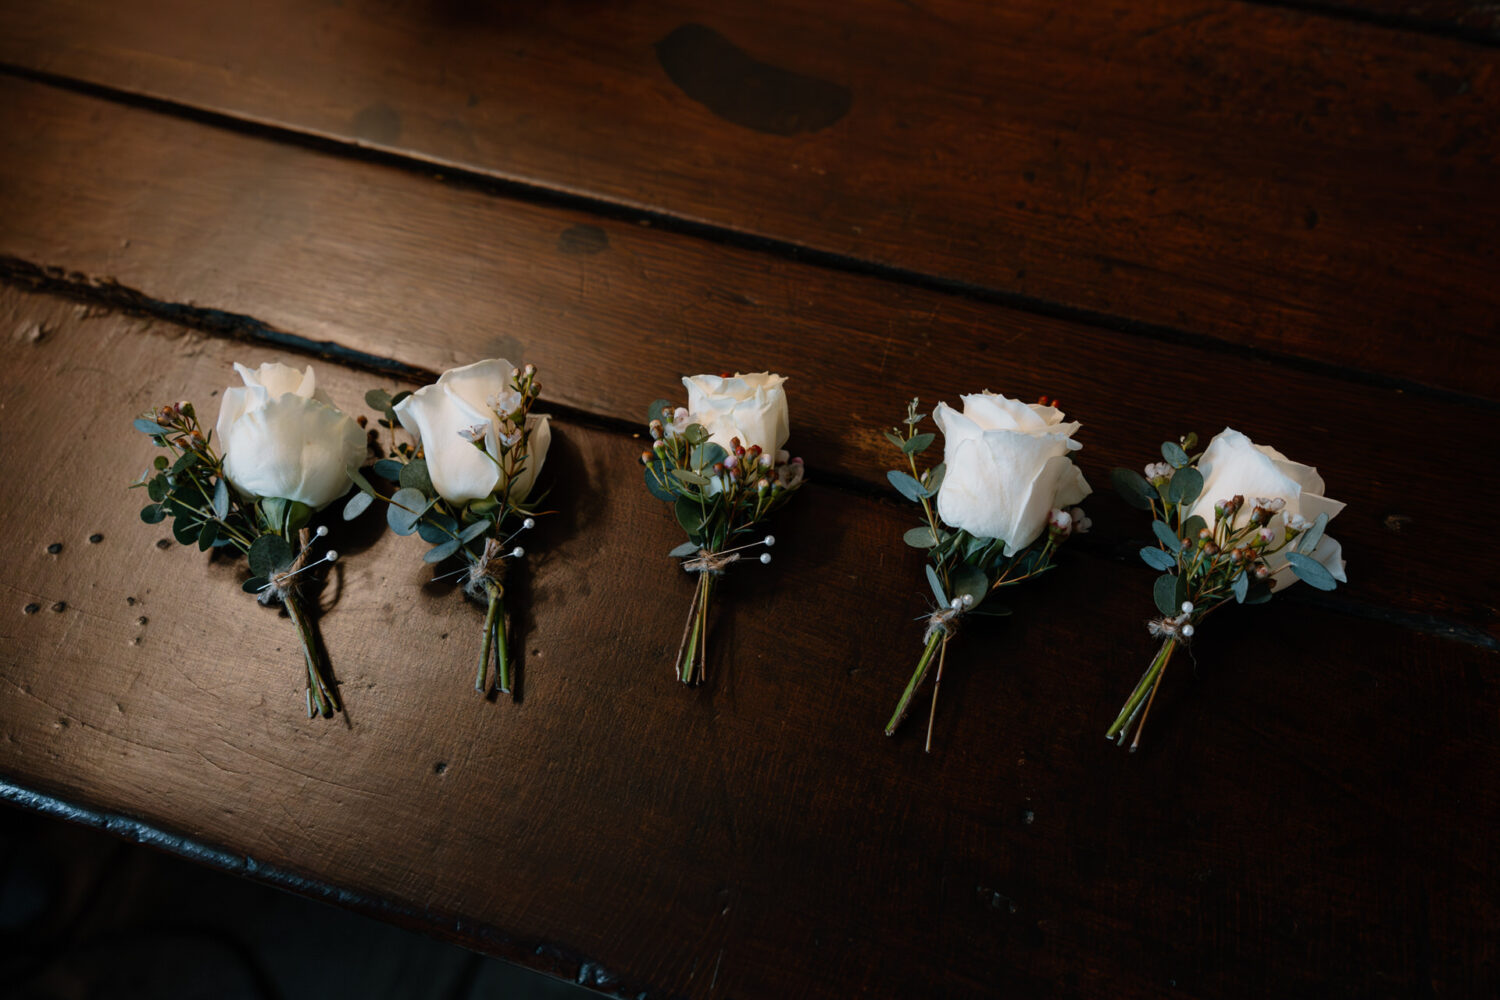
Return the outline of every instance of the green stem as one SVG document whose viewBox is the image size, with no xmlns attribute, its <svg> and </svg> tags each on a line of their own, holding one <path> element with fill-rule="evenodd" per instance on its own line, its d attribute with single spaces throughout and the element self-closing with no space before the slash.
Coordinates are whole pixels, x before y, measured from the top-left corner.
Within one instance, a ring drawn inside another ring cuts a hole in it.
<svg viewBox="0 0 1500 1000">
<path fill-rule="evenodd" d="M 488 676 L 487 670 L 493 651 L 495 632 L 495 624 L 500 608 L 499 595 L 492 586 L 486 586 L 489 597 L 485 622 L 483 629 L 481 648 L 475 680 L 475 692 L 482 694 L 486 693 Z"/>
<path fill-rule="evenodd" d="M 1167 663 L 1178 644 L 1178 639 L 1170 638 L 1166 640 L 1106 734 L 1107 739 L 1123 738 L 1122 733 L 1141 707 L 1141 702 L 1153 692 Z"/>
<path fill-rule="evenodd" d="M 905 718 L 909 710 L 911 701 L 916 690 L 926 675 L 939 643 L 946 641 L 946 633 L 939 629 L 934 629 L 928 639 L 922 656 L 899 701 L 895 711 L 885 729 L 885 735 L 891 736 Z"/>
<path fill-rule="evenodd" d="M 326 718 L 342 708 L 336 692 L 329 678 L 328 666 L 323 659 L 316 637 L 313 624 L 295 591 L 288 591 L 283 597 L 283 603 L 298 632 L 307 672 L 307 691 L 310 704 L 316 713 Z"/>
<path fill-rule="evenodd" d="M 680 645 L 676 663 L 674 667 L 674 674 L 685 684 L 691 684 L 692 666 L 698 643 L 700 619 L 698 613 L 698 608 L 703 596 L 702 576 L 707 574 L 700 574 L 700 579 L 695 582 L 693 601 L 690 605 L 683 639 Z"/>
<path fill-rule="evenodd" d="M 502 599 L 503 589 L 498 584 L 490 583 L 487 588 L 490 596 L 491 611 L 486 619 L 493 617 L 494 644 L 496 655 L 497 685 L 500 692 L 504 694 L 512 694 L 512 681 L 504 607 Z M 497 606 L 498 612 L 494 611 Z"/>
</svg>

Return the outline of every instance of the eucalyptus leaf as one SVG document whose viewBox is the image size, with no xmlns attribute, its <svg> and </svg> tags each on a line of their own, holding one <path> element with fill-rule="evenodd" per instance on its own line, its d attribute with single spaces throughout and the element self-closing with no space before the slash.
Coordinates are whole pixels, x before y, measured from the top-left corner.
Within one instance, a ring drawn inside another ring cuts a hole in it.
<svg viewBox="0 0 1500 1000">
<path fill-rule="evenodd" d="M 159 475 L 152 478 L 147 484 L 148 496 L 154 501 L 160 502 L 166 499 L 172 488 L 165 475 Z"/>
<path fill-rule="evenodd" d="M 957 567 L 953 572 L 950 579 L 954 597 L 971 598 L 967 606 L 970 611 L 981 604 L 989 591 L 989 578 L 983 570 L 973 565 L 964 564 Z"/>
<path fill-rule="evenodd" d="M 925 568 L 927 577 L 933 593 L 940 607 L 947 608 L 950 603 L 943 590 L 939 576 L 933 566 L 929 563 Z"/>
<path fill-rule="evenodd" d="M 376 461 L 372 468 L 374 474 L 391 482 L 399 482 L 403 463 L 389 458 Z"/>
<path fill-rule="evenodd" d="M 142 508 L 140 515 L 142 521 L 148 524 L 156 524 L 162 522 L 165 518 L 166 514 L 163 508 L 160 504 L 152 504 Z"/>
<path fill-rule="evenodd" d="M 1249 589 L 1249 576 L 1245 571 L 1241 570 L 1235 577 L 1231 584 L 1231 588 L 1238 603 L 1244 603 Z"/>
<path fill-rule="evenodd" d="M 428 507 L 427 499 L 417 490 L 410 488 L 401 488 L 394 493 L 386 510 L 388 525 L 399 535 L 409 535 L 415 531 L 419 520 Z"/>
<path fill-rule="evenodd" d="M 391 405 L 393 408 L 403 402 L 403 401 L 414 394 L 409 390 L 403 390 L 391 397 Z"/>
<path fill-rule="evenodd" d="M 1155 581 L 1153 588 L 1153 597 L 1157 608 L 1164 616 L 1175 616 L 1180 613 L 1180 602 L 1177 597 L 1179 580 L 1178 576 L 1174 574 L 1164 574 Z"/>
<path fill-rule="evenodd" d="M 665 463 L 659 460 L 644 467 L 644 479 L 649 492 L 656 498 L 663 501 L 672 502 L 677 498 L 663 483 L 667 475 L 667 471 Z"/>
<path fill-rule="evenodd" d="M 1196 468 L 1185 467 L 1177 470 L 1168 487 L 1167 496 L 1168 502 L 1187 505 L 1191 504 L 1197 499 L 1202 490 L 1204 484 L 1202 475 Z"/>
<path fill-rule="evenodd" d="M 170 464 L 169 459 L 164 455 L 157 455 L 153 460 L 153 465 L 156 470 L 161 471 L 167 469 Z"/>
<path fill-rule="evenodd" d="M 946 472 L 946 463 L 938 463 L 926 472 L 924 476 L 924 485 L 928 496 L 936 496 L 941 488 Z"/>
<path fill-rule="evenodd" d="M 181 545 L 188 546 L 196 544 L 201 530 L 201 520 L 195 517 L 188 517 L 178 516 L 173 519 L 172 530 L 174 537 Z"/>
<path fill-rule="evenodd" d="M 1163 458 L 1175 469 L 1181 469 L 1187 466 L 1190 461 L 1189 457 L 1180 445 L 1174 442 L 1164 442 L 1161 447 Z"/>
<path fill-rule="evenodd" d="M 448 538 L 442 543 L 432 548 L 424 554 L 423 561 L 429 564 L 434 564 L 442 561 L 457 552 L 462 543 L 459 538 Z"/>
<path fill-rule="evenodd" d="M 269 581 L 263 577 L 253 576 L 242 583 L 242 590 L 253 594 L 257 593 L 265 587 Z"/>
<path fill-rule="evenodd" d="M 671 415 L 674 411 L 673 405 L 668 399 L 658 399 L 651 403 L 648 409 L 647 423 L 658 419 L 665 423 L 671 421 Z M 663 410 L 668 411 L 664 417 Z"/>
<path fill-rule="evenodd" d="M 418 521 L 417 528 L 417 534 L 425 541 L 431 545 L 441 544 L 458 533 L 458 523 L 445 514 L 429 512 Z"/>
<path fill-rule="evenodd" d="M 1195 543 L 1199 536 L 1200 532 L 1207 528 L 1207 524 L 1204 518 L 1195 514 L 1182 523 L 1182 537 L 1190 543 Z"/>
<path fill-rule="evenodd" d="M 492 526 L 490 521 L 486 519 L 482 519 L 466 527 L 459 535 L 461 543 L 466 544 L 471 541 L 484 535 Z"/>
<path fill-rule="evenodd" d="M 1184 543 L 1172 530 L 1167 524 L 1159 520 L 1153 520 L 1152 525 L 1153 532 L 1160 542 L 1171 552 L 1175 554 L 1181 551 Z"/>
<path fill-rule="evenodd" d="M 700 445 L 709 439 L 710 435 L 706 428 L 699 424 L 692 424 L 685 430 L 684 435 L 689 444 L 695 446 Z"/>
<path fill-rule="evenodd" d="M 264 534 L 255 539 L 248 552 L 248 563 L 253 576 L 268 579 L 290 566 L 295 557 L 290 545 L 280 535 Z"/>
<path fill-rule="evenodd" d="M 905 441 L 898 435 L 890 431 L 885 431 L 885 437 L 896 447 L 904 451 L 905 449 Z"/>
<path fill-rule="evenodd" d="M 193 451 L 186 451 L 177 458 L 172 464 L 168 473 L 168 477 L 175 477 L 180 473 L 193 466 L 199 462 L 199 455 Z"/>
<path fill-rule="evenodd" d="M 230 504 L 229 490 L 227 480 L 221 477 L 216 482 L 212 500 L 212 508 L 216 516 L 221 519 L 226 518 L 229 512 Z"/>
<path fill-rule="evenodd" d="M 930 527 L 925 525 L 912 528 L 904 533 L 904 540 L 907 545 L 917 548 L 927 549 L 937 545 L 937 540 L 934 536 Z"/>
<path fill-rule="evenodd" d="M 166 435 L 170 433 L 168 429 L 155 422 L 142 418 L 138 418 L 133 421 L 132 425 L 136 430 L 149 435 Z"/>
<path fill-rule="evenodd" d="M 1324 591 L 1334 591 L 1338 583 L 1327 568 L 1311 556 L 1298 552 L 1291 552 L 1287 554 L 1287 559 L 1297 577 L 1316 589 Z"/>
<path fill-rule="evenodd" d="M 695 555 L 700 551 L 700 547 L 691 541 L 682 543 L 675 547 L 668 553 L 670 558 L 687 558 Z"/>
<path fill-rule="evenodd" d="M 683 496 L 677 499 L 674 509 L 678 522 L 690 536 L 696 536 L 701 532 L 703 525 L 703 512 L 699 503 Z"/>
<path fill-rule="evenodd" d="M 209 520 L 204 522 L 197 541 L 200 551 L 206 551 L 212 547 L 218 536 L 218 529 L 219 525 L 217 521 Z"/>
<path fill-rule="evenodd" d="M 934 442 L 936 435 L 930 432 L 917 434 L 908 439 L 901 445 L 903 452 L 909 455 L 919 454 L 925 451 Z"/>
<path fill-rule="evenodd" d="M 310 506 L 299 501 L 288 501 L 286 520 L 287 530 L 292 533 L 304 527 L 310 522 L 313 511 Z"/>
<path fill-rule="evenodd" d="M 401 487 L 410 487 L 418 490 L 428 497 L 436 495 L 429 473 L 427 462 L 423 459 L 415 459 L 403 465 L 398 474 L 398 482 Z"/>
<path fill-rule="evenodd" d="M 709 486 L 709 480 L 705 477 L 697 473 L 687 469 L 677 468 L 673 468 L 668 471 L 670 475 L 682 482 L 702 488 Z"/>
<path fill-rule="evenodd" d="M 359 469 L 351 466 L 346 469 L 346 473 L 350 479 L 362 493 L 374 497 L 376 493 L 374 489 Z"/>
<path fill-rule="evenodd" d="M 924 499 L 928 494 L 926 489 L 914 478 L 907 473 L 896 470 L 892 470 L 887 473 L 888 479 L 898 492 L 907 499 L 915 502 Z"/>
<path fill-rule="evenodd" d="M 379 411 L 384 411 L 390 408 L 393 404 L 392 398 L 387 391 L 378 388 L 367 391 L 364 396 L 365 403 L 372 409 Z"/>
<path fill-rule="evenodd" d="M 694 447 L 691 451 L 689 460 L 692 467 L 699 470 L 710 469 L 717 463 L 722 462 L 727 458 L 728 453 L 724 447 L 715 442 L 710 441 Z"/>
<path fill-rule="evenodd" d="M 1116 467 L 1111 473 L 1111 481 L 1118 495 L 1131 506 L 1144 510 L 1150 510 L 1157 491 L 1139 474 L 1129 469 Z"/>
<path fill-rule="evenodd" d="M 1311 554 L 1323 536 L 1329 520 L 1327 513 L 1322 511 L 1312 524 L 1296 541 L 1295 551 L 1299 553 Z"/>
<path fill-rule="evenodd" d="M 1159 548 L 1151 547 L 1143 547 L 1140 551 L 1140 557 L 1148 566 L 1159 571 L 1167 571 L 1176 567 L 1177 561 L 1172 555 Z"/>
<path fill-rule="evenodd" d="M 351 496 L 344 508 L 342 516 L 344 520 L 352 520 L 356 518 L 373 504 L 373 499 L 370 494 L 363 492 L 358 492 Z"/>
<path fill-rule="evenodd" d="M 1246 598 L 1243 603 L 1249 605 L 1265 603 L 1271 599 L 1273 593 L 1267 581 L 1254 581 L 1249 584 Z"/>
</svg>

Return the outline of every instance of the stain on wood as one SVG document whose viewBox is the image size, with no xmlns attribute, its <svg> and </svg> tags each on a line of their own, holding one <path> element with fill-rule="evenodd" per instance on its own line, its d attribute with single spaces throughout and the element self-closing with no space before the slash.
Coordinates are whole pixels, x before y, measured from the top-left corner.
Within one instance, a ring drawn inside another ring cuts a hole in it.
<svg viewBox="0 0 1500 1000">
<path fill-rule="evenodd" d="M 845 4 L 810 20 L 805 3 L 698 0 L 661 4 L 536 4 L 482 10 L 413 0 L 203 6 L 190 0 L 89 0 L 0 7 L 0 61 L 340 141 L 356 141 L 355 116 L 380 102 L 400 117 L 399 148 L 422 175 L 444 167 L 655 212 L 680 225 L 709 223 L 721 237 L 879 271 L 890 278 L 1028 303 L 1073 316 L 1170 337 L 1201 337 L 1495 399 L 1500 284 L 1490 280 L 1500 224 L 1493 165 L 1500 160 L 1500 48 L 1358 20 L 1231 0 L 1086 5 L 1062 19 L 1053 0 Z M 849 89 L 859 104 L 835 126 L 785 142 L 705 112 L 665 76 L 653 47 L 686 24 L 707 26 L 755 60 Z"/>
<path fill-rule="evenodd" d="M 662 69 L 684 94 L 727 121 L 762 133 L 785 136 L 822 130 L 847 115 L 854 98 L 848 88 L 758 61 L 719 33 L 700 24 L 684 24 L 655 44 L 655 51 Z"/>
</svg>

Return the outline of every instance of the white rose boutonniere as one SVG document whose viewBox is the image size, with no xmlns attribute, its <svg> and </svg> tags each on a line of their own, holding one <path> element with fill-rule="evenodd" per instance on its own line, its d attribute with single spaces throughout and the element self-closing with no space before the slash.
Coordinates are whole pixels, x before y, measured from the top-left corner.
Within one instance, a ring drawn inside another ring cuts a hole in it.
<svg viewBox="0 0 1500 1000">
<path fill-rule="evenodd" d="M 434 384 L 392 396 L 379 388 L 366 394 L 367 403 L 384 414 L 379 423 L 392 434 L 391 456 L 374 463 L 374 473 L 398 486 L 388 497 L 359 475 L 356 480 L 362 492 L 346 506 L 345 518 L 357 517 L 377 498 L 386 502 L 387 524 L 400 535 L 418 534 L 431 545 L 423 560 L 434 565 L 456 556 L 463 559 L 464 591 L 487 608 L 474 690 L 510 694 L 514 689 L 503 594 L 507 564 L 525 555 L 523 547 L 511 544 L 519 533 L 534 527 L 539 498 L 532 495 L 552 440 L 549 417 L 531 412 L 541 390 L 534 365 L 515 366 L 503 359 L 489 359 L 444 372 Z M 398 425 L 412 437 L 412 442 L 394 440 Z"/>
<path fill-rule="evenodd" d="M 1332 590 L 1347 579 L 1340 545 L 1324 531 L 1346 505 L 1326 497 L 1325 483 L 1315 468 L 1292 461 L 1272 447 L 1256 444 L 1240 432 L 1226 427 L 1201 454 L 1192 453 L 1198 442 L 1195 434 L 1161 445 L 1163 461 L 1147 464 L 1144 476 L 1126 468 L 1113 470 L 1116 491 L 1132 505 L 1151 512 L 1155 545 L 1141 550 L 1141 559 L 1160 572 L 1154 587 L 1154 600 L 1161 617 L 1149 624 L 1151 635 L 1164 640 L 1155 658 L 1106 734 L 1121 743 L 1133 730 L 1132 751 L 1139 747 L 1141 730 L 1166 666 L 1177 647 L 1188 642 L 1205 616 L 1230 603 L 1258 604 L 1300 579 L 1319 590 Z"/>
<path fill-rule="evenodd" d="M 1081 424 L 1067 421 L 1054 403 L 1026 404 L 992 392 L 964 395 L 962 413 L 940 402 L 933 417 L 944 438 L 944 460 L 919 472 L 916 459 L 933 445 L 936 435 L 917 431 L 925 415 L 917 412 L 919 401 L 912 399 L 904 425 L 887 431 L 887 436 L 901 452 L 910 471 L 891 470 L 887 477 L 903 496 L 922 505 L 926 523 L 907 532 L 904 540 L 928 553 L 927 577 L 938 606 L 928 617 L 923 639 L 924 651 L 885 731 L 892 736 L 908 713 L 913 696 L 937 658 L 937 668 L 925 745 L 930 752 L 933 722 L 948 643 L 965 614 L 1009 614 L 985 599 L 994 591 L 1050 570 L 1058 548 L 1073 534 L 1087 531 L 1092 523 L 1076 505 L 1092 491 L 1070 456 L 1082 446 L 1072 438 Z"/>
<path fill-rule="evenodd" d="M 764 372 L 750 375 L 684 377 L 689 407 L 675 407 L 667 400 L 656 400 L 647 411 L 653 447 L 641 454 L 647 488 L 657 498 L 670 504 L 689 540 L 671 551 L 671 556 L 683 559 L 683 569 L 696 576 L 695 591 L 673 673 L 684 683 L 692 684 L 705 678 L 708 611 L 716 579 L 751 547 L 775 544 L 771 535 L 735 547 L 765 518 L 784 504 L 803 483 L 803 462 L 783 450 L 790 434 L 784 376 Z M 768 565 L 772 555 L 763 551 L 758 561 Z"/>
<path fill-rule="evenodd" d="M 158 456 L 140 482 L 152 501 L 140 514 L 148 524 L 172 518 L 174 535 L 182 544 L 197 544 L 201 549 L 233 547 L 247 555 L 252 577 L 243 586 L 266 604 L 281 603 L 298 629 L 307 673 L 307 714 L 327 717 L 343 709 L 310 614 L 315 607 L 302 592 L 312 578 L 303 574 L 337 560 L 337 552 L 328 551 L 316 561 L 309 558 L 314 541 L 327 535 L 327 527 L 309 528 L 313 515 L 349 491 L 348 469 L 358 466 L 366 453 L 365 436 L 357 422 L 340 411 L 318 384 L 311 366 L 302 371 L 275 362 L 255 369 L 234 365 L 243 384 L 225 390 L 214 434 L 204 435 L 191 402 L 165 406 L 135 419 L 135 426 L 169 454 Z"/>
</svg>

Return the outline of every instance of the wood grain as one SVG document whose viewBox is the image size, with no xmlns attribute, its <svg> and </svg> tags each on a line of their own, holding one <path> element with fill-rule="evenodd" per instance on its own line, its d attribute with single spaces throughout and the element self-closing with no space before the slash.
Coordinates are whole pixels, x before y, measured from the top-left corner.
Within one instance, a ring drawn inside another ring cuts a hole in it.
<svg viewBox="0 0 1500 1000">
<path fill-rule="evenodd" d="M 256 5 L 99 1 L 6 4 L 0 12 L 0 61 L 490 176 L 735 231 L 1051 309 L 1080 310 L 1495 399 L 1497 286 L 1492 280 L 1500 206 L 1496 196 L 1497 50 L 1291 10 L 1226 1 L 1093 5 L 1060 18 L 1051 0 L 1012 3 L 866 0 L 809 16 L 804 4 L 715 2 L 495 5 L 376 0 L 314 6 L 290 0 Z"/>
<path fill-rule="evenodd" d="M 1194 429 L 1207 436 L 1228 423 L 1322 469 L 1334 495 L 1351 505 L 1334 527 L 1354 564 L 1347 599 L 1500 636 L 1487 551 L 1471 544 L 1471 523 L 1434 511 L 1429 498 L 1451 495 L 1455 480 L 1470 482 L 1470 496 L 1500 489 L 1494 469 L 1473 456 L 1500 451 L 1500 424 L 1492 408 L 1363 384 L 1224 352 L 1152 340 L 797 263 L 568 210 L 530 205 L 428 181 L 396 169 L 350 161 L 10 79 L 0 81 L 0 131 L 15 137 L 15 154 L 0 160 L 0 255 L 83 273 L 72 282 L 117 295 L 116 281 L 160 301 L 155 308 L 262 337 L 290 334 L 431 372 L 495 355 L 539 363 L 547 401 L 635 425 L 652 398 L 681 398 L 680 372 L 772 369 L 790 375 L 795 447 L 819 476 L 852 477 L 884 492 L 892 454 L 879 429 L 899 419 L 912 394 L 930 402 L 987 387 L 1026 399 L 1055 395 L 1083 423 L 1081 462 L 1096 487 L 1108 493 L 1108 469 L 1152 460 L 1160 441 Z M 1146 527 L 1138 516 L 1103 497 L 1091 504 L 1102 538 L 1131 560 Z"/>
<path fill-rule="evenodd" d="M 1081 997 L 1288 995 L 1484 995 L 1494 990 L 1497 881 L 1497 654 L 1289 602 L 1223 617 L 1198 645 L 1198 667 L 1171 680 L 1155 713 L 1147 751 L 1132 758 L 1098 737 L 1150 650 L 1142 628 L 1148 574 L 1081 552 L 1015 602 L 1016 618 L 968 630 L 945 682 L 934 756 L 909 732 L 887 741 L 879 728 L 918 650 L 920 559 L 898 542 L 911 511 L 814 485 L 778 522 L 777 562 L 729 576 L 710 684 L 692 692 L 671 681 L 669 659 L 689 590 L 664 554 L 678 539 L 667 515 L 636 486 L 635 446 L 627 437 L 562 423 L 549 465 L 563 512 L 544 525 L 527 565 L 523 701 L 496 705 L 474 698 L 467 681 L 480 619 L 453 591 L 431 587 L 412 540 L 346 531 L 338 586 L 322 622 L 353 724 L 307 722 L 289 624 L 237 591 L 241 567 L 157 542 L 122 488 L 151 458 L 128 416 L 164 398 L 193 397 L 208 411 L 234 360 L 262 360 L 266 351 L 10 289 L 0 290 L 0 387 L 8 416 L 0 456 L 12 477 L 12 531 L 0 563 L 11 603 L 0 651 L 0 773 L 11 780 L 153 823 L 397 906 L 436 932 L 528 962 L 575 954 L 589 983 L 623 995 L 710 997 L 981 995 L 1062 991 Z M 320 381 L 347 404 L 370 377 L 320 362 Z"/>
</svg>

